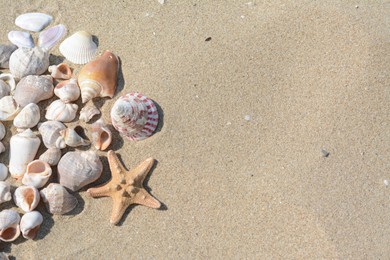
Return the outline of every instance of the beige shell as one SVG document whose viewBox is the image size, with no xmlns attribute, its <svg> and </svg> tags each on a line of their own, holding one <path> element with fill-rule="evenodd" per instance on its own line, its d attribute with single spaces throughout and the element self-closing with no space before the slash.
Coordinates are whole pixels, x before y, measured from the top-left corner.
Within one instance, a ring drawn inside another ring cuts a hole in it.
<svg viewBox="0 0 390 260">
<path fill-rule="evenodd" d="M 41 123 L 38 125 L 38 129 L 42 137 L 42 140 L 44 144 L 47 148 L 55 148 L 62 149 L 66 147 L 65 141 L 64 140 L 60 134 L 60 131 L 66 128 L 66 126 L 60 122 L 58 121 L 48 121 Z"/>
<path fill-rule="evenodd" d="M 62 155 L 61 150 L 57 148 L 49 148 L 47 151 L 40 155 L 39 160 L 46 162 L 51 166 L 53 166 L 57 165 Z"/>
<path fill-rule="evenodd" d="M 58 65 L 53 65 L 48 67 L 48 70 L 52 77 L 56 79 L 70 79 L 72 75 L 72 73 L 71 69 L 67 64 L 63 63 L 62 63 Z"/>
<path fill-rule="evenodd" d="M 32 186 L 19 186 L 15 191 L 13 195 L 14 200 L 15 204 L 25 212 L 29 212 L 35 209 L 39 203 L 40 197 L 38 189 Z"/>
<path fill-rule="evenodd" d="M 39 231 L 40 227 L 43 222 L 43 216 L 37 211 L 30 211 L 32 212 L 28 212 L 23 215 L 20 221 L 20 229 L 22 234 L 24 238 L 29 239 L 34 239 Z"/>
<path fill-rule="evenodd" d="M 7 179 L 8 175 L 8 169 L 6 165 L 2 163 L 0 163 L 0 181 L 3 181 Z"/>
<path fill-rule="evenodd" d="M 15 118 L 13 122 L 14 126 L 20 129 L 24 129 L 31 128 L 37 125 L 40 119 L 40 111 L 39 106 L 34 103 L 30 103 L 22 109 L 18 115 Z"/>
<path fill-rule="evenodd" d="M 93 144 L 97 150 L 104 150 L 108 148 L 108 147 L 111 143 L 112 139 L 112 135 L 110 130 L 104 122 L 103 119 L 98 119 L 95 123 L 91 125 L 91 129 L 90 130 Z"/>
<path fill-rule="evenodd" d="M 48 163 L 40 160 L 34 160 L 27 165 L 27 169 L 26 172 L 23 177 L 22 182 L 25 185 L 29 186 L 33 186 L 38 189 L 44 186 L 48 181 L 52 173 L 52 169 Z"/>
<path fill-rule="evenodd" d="M 94 105 L 92 101 L 90 101 L 81 109 L 79 118 L 80 120 L 85 122 L 88 123 L 95 115 L 99 115 L 100 114 L 100 110 Z"/>
<path fill-rule="evenodd" d="M 50 56 L 48 52 L 39 47 L 32 48 L 19 48 L 11 54 L 9 61 L 9 66 L 11 74 L 20 79 L 28 75 L 39 75 L 44 73 L 47 69 L 49 65 L 49 56 Z"/>
<path fill-rule="evenodd" d="M 21 110 L 21 108 L 17 103 L 12 96 L 6 96 L 0 99 L 0 120 L 3 121 L 9 121 L 13 120 L 16 116 Z"/>
<path fill-rule="evenodd" d="M 10 186 L 7 182 L 1 181 L 0 182 L 0 203 L 6 202 L 11 200 L 12 198 L 11 192 L 10 190 Z"/>
<path fill-rule="evenodd" d="M 36 104 L 41 101 L 53 97 L 54 93 L 53 78 L 49 75 L 35 76 L 37 75 L 30 75 L 21 79 L 19 83 L 17 84 L 16 89 L 14 93 L 14 99 L 19 105 L 23 107 L 31 103 L 35 103 Z"/>
<path fill-rule="evenodd" d="M 67 103 L 75 101 L 80 97 L 80 90 L 77 83 L 77 79 L 73 78 L 72 79 L 64 81 L 61 82 L 57 84 L 54 90 L 54 94 L 58 97 L 65 103 Z"/>
<path fill-rule="evenodd" d="M 4 73 L 0 75 L 0 98 L 7 96 L 11 94 L 11 92 L 15 90 L 16 84 L 15 80 L 12 74 L 6 73 Z"/>
<path fill-rule="evenodd" d="M 65 103 L 63 101 L 59 100 L 55 100 L 55 101 L 51 103 L 47 109 L 46 116 L 45 114 L 46 119 L 51 120 L 53 120 L 63 122 L 71 122 L 76 117 L 76 113 L 78 109 L 78 105 L 77 104 Z"/>
<path fill-rule="evenodd" d="M 7 209 L 0 211 L 0 240 L 4 241 L 5 242 L 10 242 L 15 240 L 19 237 L 20 233 L 20 228 L 19 224 L 20 222 L 20 218 L 19 213 L 14 210 Z"/>
<path fill-rule="evenodd" d="M 54 214 L 65 214 L 71 211 L 76 207 L 78 203 L 77 199 L 66 190 L 62 185 L 55 183 L 50 183 L 47 187 L 40 191 L 43 200 L 49 213 Z"/>
<path fill-rule="evenodd" d="M 88 140 L 83 139 L 74 129 L 68 128 L 67 129 L 61 130 L 60 133 L 63 138 L 64 138 L 66 144 L 71 147 L 85 146 L 90 145 L 90 141 Z"/>
<path fill-rule="evenodd" d="M 93 38 L 91 34 L 85 31 L 78 31 L 72 35 L 67 38 L 60 44 L 59 49 L 61 53 L 66 59 L 75 64 L 84 64 L 90 61 L 95 57 L 97 49 L 97 45 L 93 40 Z"/>
<path fill-rule="evenodd" d="M 58 164 L 58 175 L 59 183 L 73 191 L 76 191 L 98 179 L 101 175 L 103 167 L 98 155 L 92 151 L 77 151 L 75 152 L 68 152 L 63 156 Z"/>
</svg>

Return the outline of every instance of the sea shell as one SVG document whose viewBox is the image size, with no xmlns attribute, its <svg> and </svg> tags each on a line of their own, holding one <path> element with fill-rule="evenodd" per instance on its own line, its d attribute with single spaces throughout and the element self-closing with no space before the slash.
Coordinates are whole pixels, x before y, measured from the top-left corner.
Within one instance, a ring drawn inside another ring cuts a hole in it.
<svg viewBox="0 0 390 260">
<path fill-rule="evenodd" d="M 58 172 L 59 183 L 73 191 L 76 191 L 98 179 L 101 175 L 103 167 L 98 155 L 92 151 L 77 151 L 66 153 L 61 159 L 57 166 Z"/>
<path fill-rule="evenodd" d="M 74 129 L 68 128 L 67 129 L 61 130 L 60 133 L 63 138 L 64 138 L 66 144 L 71 147 L 85 146 L 90 145 L 90 141 L 88 140 L 83 139 Z"/>
<path fill-rule="evenodd" d="M 27 168 L 26 172 L 23 177 L 22 182 L 25 185 L 29 186 L 33 186 L 38 189 L 42 187 L 46 184 L 50 177 L 52 173 L 52 169 L 48 163 L 40 160 L 34 160 L 27 165 Z"/>
<path fill-rule="evenodd" d="M 40 119 L 40 110 L 38 106 L 34 103 L 30 103 L 22 109 L 18 115 L 15 118 L 13 122 L 14 126 L 20 129 L 24 129 L 31 128 L 38 124 L 38 123 Z"/>
<path fill-rule="evenodd" d="M 53 78 L 49 75 L 44 75 L 40 76 L 34 75 L 30 75 L 21 79 L 19 83 L 17 84 L 16 89 L 14 94 L 14 98 L 19 105 L 23 107 L 31 103 L 35 103 L 36 104 L 41 101 L 53 97 L 54 93 Z"/>
<path fill-rule="evenodd" d="M 80 113 L 79 120 L 86 122 L 86 123 L 90 121 L 95 115 L 99 115 L 100 114 L 100 110 L 94 105 L 92 101 L 90 102 L 89 102 L 81 109 Z"/>
<path fill-rule="evenodd" d="M 3 181 L 7 179 L 8 175 L 8 169 L 6 165 L 2 163 L 0 163 L 0 181 Z"/>
<path fill-rule="evenodd" d="M 1 141 L 0 144 L 0 154 L 4 152 L 5 152 L 6 149 L 3 143 Z"/>
<path fill-rule="evenodd" d="M 67 64 L 63 63 L 61 63 L 61 64 L 49 66 L 48 69 L 49 73 L 51 73 L 51 76 L 56 79 L 70 79 L 72 75 L 72 73 L 71 69 Z"/>
<path fill-rule="evenodd" d="M 42 13 L 26 13 L 21 15 L 20 15 L 16 18 L 15 23 L 15 25 L 19 26 L 21 28 L 29 31 L 38 32 L 45 28 L 46 26 L 50 24 L 53 18 L 49 15 Z"/>
<path fill-rule="evenodd" d="M 50 149 L 51 148 L 55 148 L 62 149 L 66 147 L 65 141 L 64 140 L 60 134 L 61 130 L 66 128 L 65 125 L 58 121 L 47 121 L 38 125 L 38 129 L 42 137 L 42 140 L 45 146 Z"/>
<path fill-rule="evenodd" d="M 3 252 L 0 252 L 0 260 L 9 260 L 9 258 L 7 254 Z"/>
<path fill-rule="evenodd" d="M 20 48 L 13 52 L 10 57 L 9 61 L 9 65 L 10 71 L 15 77 L 20 79 L 28 75 L 39 75 L 44 73 L 47 69 L 49 65 L 49 53 L 41 48 L 37 46 L 33 48 Z"/>
<path fill-rule="evenodd" d="M 104 122 L 103 119 L 98 119 L 95 123 L 91 125 L 91 133 L 92 141 L 96 149 L 100 150 L 104 150 L 107 149 L 110 144 L 112 140 L 112 135 L 110 130 Z"/>
<path fill-rule="evenodd" d="M 6 73 L 4 73 L 0 75 L 0 98 L 1 98 L 5 96 L 10 95 L 11 92 L 15 90 L 16 86 L 15 80 L 12 74 Z"/>
<path fill-rule="evenodd" d="M 6 131 L 4 126 L 2 122 L 0 122 L 0 140 L 1 140 L 5 137 Z"/>
<path fill-rule="evenodd" d="M 44 49 L 48 50 L 50 49 L 65 36 L 65 35 L 67 31 L 65 26 L 61 24 L 54 26 L 43 31 L 39 34 L 38 42 L 38 46 Z"/>
<path fill-rule="evenodd" d="M 78 31 L 66 39 L 60 44 L 59 49 L 66 59 L 75 64 L 84 64 L 90 61 L 96 56 L 97 46 L 93 39 L 92 35 L 90 33 L 83 31 Z"/>
<path fill-rule="evenodd" d="M 158 123 L 158 112 L 155 105 L 152 100 L 139 93 L 130 93 L 123 96 L 116 101 L 111 111 L 111 117 L 112 123 L 116 130 L 123 136 L 130 140 L 138 141 L 146 138 L 152 135 L 156 128 Z"/>
<path fill-rule="evenodd" d="M 15 204 L 25 212 L 29 212 L 36 208 L 39 202 L 40 198 L 39 192 L 38 189 L 32 186 L 19 186 L 15 191 L 13 195 L 14 200 Z"/>
<path fill-rule="evenodd" d="M 9 41 L 19 47 L 32 48 L 35 46 L 33 39 L 30 33 L 26 32 L 18 31 L 11 31 L 8 33 L 8 37 Z"/>
<path fill-rule="evenodd" d="M 10 186 L 7 182 L 1 181 L 0 182 L 0 203 L 6 202 L 11 200 L 12 198 L 12 196 L 10 190 Z"/>
<path fill-rule="evenodd" d="M 109 51 L 105 51 L 103 55 L 85 65 L 81 70 L 78 77 L 79 87 L 80 85 L 82 99 L 82 103 L 85 103 L 95 97 L 113 97 L 116 89 L 118 76 L 119 65 L 119 61 L 116 55 Z"/>
<path fill-rule="evenodd" d="M 62 155 L 61 150 L 57 148 L 49 148 L 47 151 L 40 155 L 39 160 L 46 162 L 51 166 L 53 166 L 57 165 Z"/>
<path fill-rule="evenodd" d="M 5 242 L 10 242 L 15 240 L 19 237 L 20 233 L 20 229 L 19 225 L 20 219 L 19 213 L 14 210 L 7 209 L 0 211 L 0 240 L 4 241 Z"/>
<path fill-rule="evenodd" d="M 34 239 L 36 236 L 39 230 L 40 226 L 43 222 L 43 216 L 37 211 L 30 211 L 32 212 L 28 212 L 23 215 L 20 221 L 20 229 L 22 234 L 24 238 L 29 239 Z"/>
<path fill-rule="evenodd" d="M 0 68 L 9 68 L 9 60 L 11 55 L 18 47 L 15 45 L 10 45 L 0 44 Z"/>
<path fill-rule="evenodd" d="M 76 113 L 78 109 L 78 105 L 77 104 L 65 103 L 61 100 L 55 100 L 55 101 L 51 103 L 47 109 L 46 116 L 45 114 L 46 119 L 50 120 L 54 120 L 64 122 L 70 122 L 76 117 Z"/>
<path fill-rule="evenodd" d="M 13 120 L 16 116 L 21 110 L 21 108 L 14 99 L 13 96 L 6 96 L 0 99 L 0 120 L 3 121 L 8 121 Z"/>
<path fill-rule="evenodd" d="M 78 203 L 77 199 L 66 190 L 62 185 L 55 183 L 50 183 L 47 187 L 40 191 L 40 193 L 44 202 L 49 213 L 54 214 L 66 214 L 72 210 L 76 207 Z"/>
<path fill-rule="evenodd" d="M 69 80 L 63 81 L 57 84 L 54 90 L 55 95 L 61 99 L 64 103 L 68 103 L 74 101 L 75 101 L 79 98 L 80 94 L 80 90 L 77 83 L 77 79 L 73 78 Z"/>
<path fill-rule="evenodd" d="M 28 164 L 33 161 L 37 152 L 41 142 L 39 138 L 29 129 L 28 129 L 23 132 L 17 134 L 11 137 L 10 142 L 10 157 L 9 170 L 12 177 L 18 179 L 22 178 L 26 170 Z"/>
</svg>

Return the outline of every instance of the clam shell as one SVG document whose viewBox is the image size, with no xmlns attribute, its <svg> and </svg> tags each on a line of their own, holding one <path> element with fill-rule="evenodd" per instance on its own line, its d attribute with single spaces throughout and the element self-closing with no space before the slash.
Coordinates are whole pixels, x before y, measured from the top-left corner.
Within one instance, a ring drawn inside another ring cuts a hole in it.
<svg viewBox="0 0 390 260">
<path fill-rule="evenodd" d="M 49 213 L 54 214 L 66 214 L 72 210 L 76 207 L 78 203 L 77 199 L 66 190 L 62 185 L 54 183 L 50 183 L 47 187 L 40 191 L 43 200 Z"/>
<path fill-rule="evenodd" d="M 39 75 L 44 73 L 47 69 L 49 65 L 49 53 L 41 48 L 37 46 L 33 48 L 20 48 L 12 53 L 9 59 L 9 65 L 10 71 L 15 77 L 20 79 L 28 75 Z"/>
<path fill-rule="evenodd" d="M 6 131 L 4 126 L 2 122 L 0 122 L 0 140 L 1 140 L 5 137 Z"/>
<path fill-rule="evenodd" d="M 67 129 L 61 130 L 60 133 L 63 138 L 64 138 L 66 144 L 71 147 L 85 146 L 90 145 L 90 141 L 88 140 L 83 139 L 74 129 L 68 128 Z"/>
<path fill-rule="evenodd" d="M 35 46 L 33 39 L 30 33 L 26 32 L 18 31 L 11 31 L 8 33 L 8 37 L 9 41 L 19 47 L 32 48 Z"/>
<path fill-rule="evenodd" d="M 27 165 L 27 169 L 26 172 L 23 177 L 22 182 L 23 184 L 28 186 L 32 186 L 38 189 L 44 186 L 48 181 L 52 173 L 52 169 L 48 163 L 40 160 L 34 160 Z"/>
<path fill-rule="evenodd" d="M 85 103 L 93 98 L 98 97 L 113 97 L 116 89 L 118 76 L 119 65 L 119 61 L 116 55 L 109 51 L 105 51 L 103 55 L 85 65 L 81 70 L 78 77 L 78 80 L 81 91 L 82 103 Z"/>
<path fill-rule="evenodd" d="M 0 182 L 0 203 L 6 202 L 11 200 L 12 198 L 11 192 L 10 190 L 10 186 L 7 182 L 1 181 Z"/>
<path fill-rule="evenodd" d="M 3 121 L 8 121 L 13 120 L 16 116 L 21 110 L 21 108 L 17 103 L 12 96 L 6 96 L 0 99 L 0 120 Z"/>
<path fill-rule="evenodd" d="M 48 67 L 48 70 L 52 77 L 56 79 L 70 79 L 72 75 L 72 73 L 71 69 L 67 64 L 63 63 L 62 63 L 58 65 L 53 65 Z"/>
<path fill-rule="evenodd" d="M 20 219 L 19 213 L 13 210 L 7 209 L 6 210 L 2 210 L 0 213 L 0 240 L 4 241 L 5 242 L 10 242 L 15 240 L 19 237 L 20 233 L 20 229 L 19 225 Z"/>
<path fill-rule="evenodd" d="M 31 103 L 37 103 L 43 100 L 49 99 L 49 98 L 53 97 L 54 93 L 53 78 L 49 75 L 44 75 L 40 76 L 34 75 L 30 75 L 21 79 L 19 83 L 17 84 L 16 89 L 14 94 L 14 98 L 19 105 L 23 107 Z"/>
<path fill-rule="evenodd" d="M 8 175 L 8 169 L 6 165 L 2 163 L 0 163 L 0 181 L 3 181 L 7 179 Z"/>
<path fill-rule="evenodd" d="M 64 103 L 68 103 L 74 101 L 75 101 L 79 98 L 80 94 L 80 90 L 77 83 L 77 79 L 72 78 L 72 79 L 64 81 L 61 82 L 57 84 L 54 90 L 54 94 L 61 99 Z"/>
<path fill-rule="evenodd" d="M 86 105 L 81 109 L 79 119 L 82 121 L 86 122 L 86 123 L 90 121 L 95 115 L 99 115 L 100 114 L 100 110 L 91 102 L 88 102 L 87 105 Z"/>
<path fill-rule="evenodd" d="M 14 200 L 15 204 L 25 212 L 29 212 L 36 208 L 39 202 L 40 198 L 39 192 L 38 189 L 32 186 L 19 186 L 15 191 L 13 195 Z"/>
<path fill-rule="evenodd" d="M 37 211 L 30 211 L 32 212 L 28 212 L 23 215 L 20 221 L 20 229 L 22 234 L 24 238 L 29 239 L 34 239 L 36 236 L 39 230 L 40 226 L 43 222 L 43 216 Z"/>
<path fill-rule="evenodd" d="M 0 75 L 0 98 L 1 98 L 5 96 L 10 95 L 11 92 L 15 90 L 16 86 L 15 80 L 12 74 L 6 73 L 4 73 Z"/>
<path fill-rule="evenodd" d="M 129 93 L 119 98 L 115 103 L 111 111 L 111 118 L 114 128 L 123 136 L 130 140 L 138 141 L 146 138 L 152 135 L 156 128 L 158 123 L 158 112 L 156 107 L 152 100 L 139 93 Z"/>
<path fill-rule="evenodd" d="M 15 118 L 13 122 L 14 126 L 20 129 L 24 129 L 31 128 L 38 124 L 38 123 L 40 119 L 40 110 L 38 106 L 34 103 L 30 103 L 22 109 L 18 115 Z"/>
<path fill-rule="evenodd" d="M 0 44 L 0 68 L 9 68 L 9 60 L 11 55 L 17 48 L 17 46 L 12 44 L 13 45 L 8 45 Z"/>
<path fill-rule="evenodd" d="M 90 61 L 96 56 L 97 46 L 93 39 L 91 34 L 87 32 L 83 31 L 78 31 L 63 41 L 60 45 L 59 49 L 66 59 L 75 64 L 84 64 Z"/>
<path fill-rule="evenodd" d="M 92 151 L 76 151 L 74 152 L 68 152 L 63 156 L 58 164 L 58 173 L 59 183 L 64 186 L 72 190 L 72 191 L 76 191 L 98 179 L 101 175 L 103 167 L 98 155 Z"/>
<path fill-rule="evenodd" d="M 64 140 L 60 134 L 61 130 L 66 128 L 65 125 L 58 121 L 47 121 L 38 125 L 38 129 L 42 137 L 42 140 L 45 146 L 50 149 L 51 148 L 55 148 L 62 149 L 66 147 L 65 141 Z"/>
<path fill-rule="evenodd" d="M 104 122 L 103 119 L 98 119 L 95 123 L 91 125 L 91 129 L 90 130 L 92 138 L 92 141 L 96 149 L 100 150 L 104 150 L 107 149 L 110 144 L 112 140 L 112 135 L 110 130 Z"/>
<path fill-rule="evenodd" d="M 49 15 L 42 13 L 26 13 L 21 15 L 20 15 L 16 18 L 15 23 L 15 25 L 19 26 L 21 28 L 29 31 L 38 32 L 45 28 L 46 26 L 50 24 L 53 18 Z"/>
<path fill-rule="evenodd" d="M 45 30 L 45 31 L 40 32 L 38 40 L 38 46 L 44 49 L 50 50 L 52 47 L 64 37 L 67 31 L 65 26 L 63 24 L 59 24 L 59 25 L 54 26 Z"/>
<path fill-rule="evenodd" d="M 56 100 L 52 103 L 51 103 L 47 109 L 46 116 L 45 114 L 46 119 L 64 122 L 70 122 L 76 117 L 76 113 L 78 109 L 78 105 L 77 104 L 65 103 L 61 100 Z"/>
<path fill-rule="evenodd" d="M 51 166 L 53 166 L 57 165 L 62 155 L 61 150 L 57 148 L 49 148 L 47 151 L 42 154 L 39 158 L 39 160 L 46 162 Z"/>
</svg>

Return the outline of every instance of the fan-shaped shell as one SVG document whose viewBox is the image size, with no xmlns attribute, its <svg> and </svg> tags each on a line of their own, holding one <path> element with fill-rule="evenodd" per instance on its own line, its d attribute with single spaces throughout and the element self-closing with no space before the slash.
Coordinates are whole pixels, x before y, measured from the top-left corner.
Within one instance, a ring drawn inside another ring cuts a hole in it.
<svg viewBox="0 0 390 260">
<path fill-rule="evenodd" d="M 47 151 L 40 155 L 39 160 L 46 162 L 51 166 L 53 166 L 57 165 L 62 155 L 61 150 L 57 148 L 49 148 Z"/>
<path fill-rule="evenodd" d="M 13 120 L 16 116 L 21 110 L 21 108 L 14 99 L 13 96 L 6 96 L 0 99 L 0 120 L 3 121 L 8 121 Z"/>
<path fill-rule="evenodd" d="M 43 31 L 39 34 L 38 42 L 38 46 L 44 49 L 48 50 L 52 48 L 58 42 L 64 37 L 67 31 L 65 26 L 61 24 L 54 26 Z"/>
<path fill-rule="evenodd" d="M 39 202 L 40 198 L 39 192 L 38 189 L 32 186 L 19 186 L 15 191 L 13 196 L 15 204 L 25 212 L 29 212 L 36 208 Z"/>
<path fill-rule="evenodd" d="M 68 128 L 67 129 L 61 130 L 60 133 L 63 138 L 64 138 L 66 144 L 71 147 L 85 146 L 90 145 L 90 141 L 88 140 L 83 139 L 74 129 Z"/>
<path fill-rule="evenodd" d="M 91 34 L 85 31 L 78 31 L 63 41 L 60 45 L 59 49 L 66 59 L 75 64 L 84 64 L 90 61 L 95 57 L 97 49 L 97 45 L 93 40 L 93 38 Z"/>
<path fill-rule="evenodd" d="M 51 148 L 55 148 L 62 149 L 66 147 L 66 146 L 65 142 L 63 138 L 60 134 L 60 131 L 66 128 L 65 125 L 58 121 L 47 121 L 38 125 L 38 129 L 42 137 L 42 140 L 45 146 L 50 149 Z"/>
<path fill-rule="evenodd" d="M 41 48 L 37 46 L 33 48 L 20 48 L 13 52 L 10 57 L 9 61 L 9 65 L 10 71 L 15 77 L 20 79 L 28 75 L 39 75 L 44 73 L 47 69 L 49 65 L 49 53 Z"/>
<path fill-rule="evenodd" d="M 111 111 L 111 117 L 112 123 L 116 130 L 123 136 L 130 140 L 138 141 L 146 138 L 152 135 L 156 128 L 158 123 L 158 112 L 156 107 L 152 100 L 139 93 L 129 93 L 119 98 L 115 103 Z"/>
<path fill-rule="evenodd" d="M 48 186 L 40 191 L 43 200 L 49 213 L 54 214 L 66 214 L 72 210 L 76 207 L 78 203 L 77 199 L 66 190 L 62 185 L 54 183 L 50 183 Z"/>
<path fill-rule="evenodd" d="M 0 203 L 6 202 L 11 200 L 12 198 L 12 196 L 10 190 L 10 186 L 7 182 L 1 181 L 0 182 Z"/>
<path fill-rule="evenodd" d="M 54 93 L 53 78 L 49 75 L 44 75 L 40 76 L 34 75 L 30 75 L 21 79 L 19 83 L 17 84 L 16 89 L 14 94 L 14 98 L 19 105 L 23 107 L 31 103 L 37 103 L 43 100 L 49 99 L 49 98 L 53 97 Z"/>
<path fill-rule="evenodd" d="M 101 175 L 103 167 L 98 155 L 92 151 L 77 151 L 75 152 L 68 152 L 63 156 L 58 164 L 58 173 L 59 183 L 73 191 L 76 191 L 98 179 Z"/>
<path fill-rule="evenodd" d="M 6 165 L 2 163 L 0 163 L 0 181 L 3 181 L 7 179 L 8 175 L 8 169 Z"/>
<path fill-rule="evenodd" d="M 46 26 L 50 24 L 52 20 L 52 16 L 42 13 L 25 13 L 23 14 L 18 16 L 15 21 L 15 25 L 19 26 L 21 28 L 29 31 L 38 32 L 45 28 Z"/>
<path fill-rule="evenodd" d="M 52 77 L 56 79 L 70 79 L 72 75 L 72 73 L 71 69 L 67 64 L 63 63 L 62 63 L 58 65 L 53 65 L 48 67 L 48 71 L 50 72 Z"/>
<path fill-rule="evenodd" d="M 54 120 L 64 122 L 70 122 L 76 117 L 76 113 L 78 109 L 78 105 L 77 104 L 65 103 L 61 100 L 56 100 L 52 103 L 51 103 L 47 109 L 46 116 L 45 114 L 46 119 L 50 120 Z"/>
<path fill-rule="evenodd" d="M 112 140 L 112 135 L 110 130 L 104 122 L 103 119 L 98 119 L 95 123 L 91 125 L 91 130 L 90 128 L 91 133 L 92 141 L 96 149 L 100 150 L 104 150 L 107 149 L 110 144 Z"/>
<path fill-rule="evenodd" d="M 79 119 L 82 121 L 86 122 L 86 123 L 90 121 L 95 115 L 99 115 L 100 114 L 100 110 L 94 105 L 92 101 L 90 102 L 89 102 L 81 109 Z"/>
<path fill-rule="evenodd" d="M 18 47 L 15 45 L 10 45 L 0 44 L 0 68 L 9 68 L 9 60 L 11 55 Z"/>
<path fill-rule="evenodd" d="M 6 131 L 4 126 L 2 122 L 0 122 L 0 140 L 1 140 L 5 137 Z"/>
<path fill-rule="evenodd" d="M 5 242 L 10 242 L 15 240 L 19 237 L 20 233 L 20 229 L 19 225 L 20 219 L 19 213 L 13 210 L 7 209 L 0 211 L 0 240 L 4 241 Z"/>
<path fill-rule="evenodd" d="M 44 186 L 48 181 L 52 173 L 52 169 L 48 163 L 40 160 L 34 160 L 27 165 L 27 169 L 26 172 L 23 177 L 22 182 L 25 185 L 29 186 L 33 186 L 38 189 Z"/>
<path fill-rule="evenodd" d="M 22 109 L 18 115 L 15 118 L 13 122 L 14 126 L 20 129 L 24 129 L 31 128 L 38 124 L 38 123 L 40 119 L 40 111 L 39 106 L 33 103 L 30 103 Z"/>
<path fill-rule="evenodd" d="M 37 211 L 30 211 L 32 212 L 28 212 L 23 215 L 20 221 L 20 229 L 22 234 L 24 238 L 29 239 L 34 239 L 36 236 L 39 230 L 40 226 L 43 222 L 43 216 Z"/>
<path fill-rule="evenodd" d="M 64 103 L 68 103 L 74 101 L 75 101 L 79 98 L 80 94 L 80 90 L 77 83 L 77 79 L 73 78 L 72 79 L 64 81 L 61 82 L 57 84 L 54 90 L 55 95 L 61 99 Z"/>
<path fill-rule="evenodd" d="M 8 33 L 8 37 L 9 41 L 19 47 L 32 48 L 33 48 L 35 44 L 30 33 L 26 32 L 18 31 L 11 31 Z"/>
</svg>

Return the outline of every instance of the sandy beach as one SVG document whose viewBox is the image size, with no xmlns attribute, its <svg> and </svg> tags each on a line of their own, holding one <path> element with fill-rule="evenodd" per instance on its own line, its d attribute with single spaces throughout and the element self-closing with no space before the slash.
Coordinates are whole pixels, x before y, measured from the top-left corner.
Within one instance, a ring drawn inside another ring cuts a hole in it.
<svg viewBox="0 0 390 260">
<path fill-rule="evenodd" d="M 4 1 L 0 7 L 1 25 L 0 43 L 8 43 L 7 32 L 19 29 L 14 23 L 16 16 L 28 12 L 44 12 L 54 17 L 52 25 L 65 24 L 69 35 L 80 30 L 88 31 L 98 38 L 99 54 L 108 49 L 119 56 L 121 61 L 118 89 L 114 98 L 97 99 L 95 103 L 101 108 L 103 118 L 110 123 L 110 110 L 117 98 L 128 92 L 140 92 L 154 100 L 158 107 L 161 121 L 157 131 L 151 138 L 138 142 L 125 141 L 116 132 L 110 149 L 114 150 L 128 169 L 132 169 L 149 156 L 158 160 L 146 181 L 146 187 L 163 205 L 160 210 L 139 206 L 129 207 L 118 226 L 109 224 L 112 202 L 110 198 L 90 198 L 85 189 L 105 183 L 111 177 L 105 152 L 99 152 L 104 166 L 102 178 L 75 194 L 79 202 L 78 207 L 68 215 L 50 215 L 42 203 L 37 207 L 45 219 L 36 240 L 18 239 L 12 243 L 0 242 L 0 250 L 17 259 L 386 259 L 390 257 L 390 188 L 385 184 L 390 178 L 390 29 L 390 4 L 386 1 L 304 1 L 258 0 L 228 1 L 166 0 L 162 6 L 157 0 L 129 1 Z M 57 64 L 63 61 L 71 65 L 76 76 L 81 67 L 64 60 L 56 45 L 51 52 L 51 64 Z M 9 139 L 17 130 L 7 121 L 6 152 L 0 155 L 0 162 L 9 164 Z M 17 207 L 11 203 L 3 203 L 0 210 Z M 44 121 L 44 107 L 53 100 L 40 103 Z M 8 177 L 14 187 L 21 185 Z M 77 126 L 78 121 L 66 125 Z M 87 129 L 91 125 L 80 123 Z M 39 154 L 45 150 L 42 144 Z"/>
</svg>

